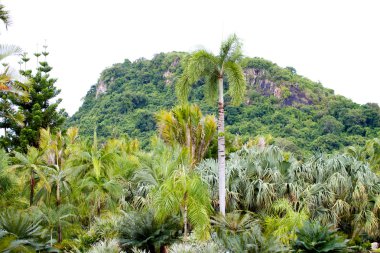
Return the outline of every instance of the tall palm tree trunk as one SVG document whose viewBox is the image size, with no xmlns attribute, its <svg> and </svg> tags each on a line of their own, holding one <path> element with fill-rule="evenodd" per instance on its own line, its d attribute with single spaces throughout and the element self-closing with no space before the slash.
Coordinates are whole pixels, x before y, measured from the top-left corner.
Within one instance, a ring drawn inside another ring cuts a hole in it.
<svg viewBox="0 0 380 253">
<path fill-rule="evenodd" d="M 160 253 L 167 253 L 168 251 L 168 246 L 164 245 L 163 244 L 160 248 Z"/>
<path fill-rule="evenodd" d="M 100 198 L 97 202 L 97 216 L 100 217 L 101 211 L 101 205 Z"/>
<path fill-rule="evenodd" d="M 183 214 L 184 230 L 184 240 L 187 241 L 188 237 L 188 214 L 187 197 L 187 192 L 185 192 L 184 197 L 184 202 L 185 204 Z"/>
<path fill-rule="evenodd" d="M 32 206 L 34 201 L 34 188 L 35 184 L 34 173 L 33 169 L 31 169 L 30 182 L 30 206 Z"/>
<path fill-rule="evenodd" d="M 156 249 L 154 245 L 153 244 L 149 244 L 148 247 L 148 252 L 152 253 L 156 253 Z"/>
<path fill-rule="evenodd" d="M 193 168 L 194 167 L 193 150 L 191 136 L 192 138 L 191 127 L 191 122 L 188 127 L 187 125 L 186 128 L 186 145 L 189 151 L 190 164 L 191 166 L 189 167 Z"/>
<path fill-rule="evenodd" d="M 61 202 L 60 191 L 60 187 L 59 182 L 55 182 L 57 183 L 56 194 L 56 205 L 58 210 L 59 210 Z M 58 228 L 58 243 L 61 243 L 62 241 L 62 226 L 60 222 L 59 221 Z"/>
<path fill-rule="evenodd" d="M 58 228 L 58 243 L 61 243 L 62 241 L 62 226 L 60 222 L 59 221 Z"/>
<path fill-rule="evenodd" d="M 52 248 L 53 244 L 53 240 L 52 242 L 53 238 L 53 229 L 50 229 L 50 245 Z"/>
<path fill-rule="evenodd" d="M 56 187 L 56 204 L 58 210 L 59 208 L 61 203 L 60 188 L 59 182 L 56 182 L 57 186 Z"/>
<path fill-rule="evenodd" d="M 218 91 L 219 95 L 218 104 L 218 158 L 219 180 L 219 211 L 225 216 L 226 199 L 225 176 L 225 145 L 224 122 L 224 110 L 223 87 L 223 77 L 218 77 Z"/>
</svg>

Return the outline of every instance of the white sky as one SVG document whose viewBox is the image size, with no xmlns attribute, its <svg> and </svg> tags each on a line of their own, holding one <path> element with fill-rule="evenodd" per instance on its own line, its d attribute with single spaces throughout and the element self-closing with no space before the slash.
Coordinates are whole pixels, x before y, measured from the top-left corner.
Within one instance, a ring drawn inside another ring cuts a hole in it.
<svg viewBox="0 0 380 253">
<path fill-rule="evenodd" d="M 61 89 L 62 105 L 72 115 L 79 107 L 83 98 L 91 85 L 95 84 L 102 70 L 127 58 L 133 60 L 141 57 L 150 58 L 156 53 L 174 51 L 193 51 L 201 46 L 217 53 L 221 40 L 232 33 L 236 33 L 244 43 L 244 54 L 251 57 L 258 56 L 272 61 L 283 67 L 292 66 L 296 68 L 298 73 L 315 81 L 321 81 L 324 86 L 334 89 L 338 93 L 348 97 L 359 103 L 374 102 L 380 103 L 380 1 L 376 0 L 310 0 L 220 1 L 194 0 L 190 1 L 174 0 L 134 0 L 1 0 L 11 14 L 13 23 L 7 30 L 1 28 L 0 42 L 17 44 L 30 53 L 31 62 L 35 62 L 34 53 L 39 43 L 41 50 L 46 38 L 49 52 L 48 61 L 53 68 L 52 76 L 58 78 L 57 86 Z"/>
</svg>

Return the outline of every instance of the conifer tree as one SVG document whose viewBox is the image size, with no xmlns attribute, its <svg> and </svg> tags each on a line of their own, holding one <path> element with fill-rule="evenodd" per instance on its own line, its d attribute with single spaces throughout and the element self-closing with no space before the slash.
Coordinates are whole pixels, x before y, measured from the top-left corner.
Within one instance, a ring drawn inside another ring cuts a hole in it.
<svg viewBox="0 0 380 253">
<path fill-rule="evenodd" d="M 24 67 L 25 70 L 20 69 L 20 73 L 26 80 L 26 85 L 29 91 L 29 102 L 15 97 L 12 99 L 12 103 L 17 106 L 18 110 L 24 117 L 24 124 L 22 125 L 14 123 L 8 126 L 8 132 L 7 136 L 11 139 L 11 149 L 17 149 L 23 151 L 27 150 L 27 146 L 38 146 L 39 134 L 39 130 L 42 128 L 49 128 L 54 133 L 63 123 L 68 114 L 63 109 L 59 110 L 58 109 L 61 99 L 53 101 L 60 92 L 55 85 L 57 80 L 50 77 L 49 73 L 52 69 L 46 61 L 38 62 L 38 66 L 36 71 L 34 74 L 31 70 L 27 70 L 27 62 L 30 60 L 25 53 L 21 60 L 25 66 Z M 44 55 L 49 55 L 46 51 L 46 46 L 44 46 Z"/>
</svg>

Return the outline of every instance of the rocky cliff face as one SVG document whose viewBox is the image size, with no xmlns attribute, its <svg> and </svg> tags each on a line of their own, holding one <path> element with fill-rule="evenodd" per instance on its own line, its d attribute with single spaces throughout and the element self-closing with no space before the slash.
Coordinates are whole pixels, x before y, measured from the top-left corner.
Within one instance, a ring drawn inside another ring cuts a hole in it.
<svg viewBox="0 0 380 253">
<path fill-rule="evenodd" d="M 100 97 L 99 96 L 107 91 L 107 85 L 105 81 L 101 80 L 100 79 L 96 87 L 96 98 Z"/>
<path fill-rule="evenodd" d="M 273 96 L 281 100 L 283 105 L 290 106 L 295 106 L 299 104 L 304 104 L 308 105 L 312 104 L 312 99 L 307 96 L 305 92 L 301 89 L 297 83 L 285 82 L 275 82 L 267 79 L 268 75 L 265 70 L 263 70 L 256 68 L 245 68 L 244 71 L 247 83 L 250 88 L 255 90 L 262 95 L 267 96 Z"/>
<path fill-rule="evenodd" d="M 171 64 L 169 68 L 164 72 L 163 76 L 165 80 L 164 81 L 166 85 L 170 85 L 173 84 L 173 80 L 175 76 L 175 72 L 172 70 L 179 68 L 180 61 L 180 57 L 176 57 L 172 63 Z"/>
</svg>

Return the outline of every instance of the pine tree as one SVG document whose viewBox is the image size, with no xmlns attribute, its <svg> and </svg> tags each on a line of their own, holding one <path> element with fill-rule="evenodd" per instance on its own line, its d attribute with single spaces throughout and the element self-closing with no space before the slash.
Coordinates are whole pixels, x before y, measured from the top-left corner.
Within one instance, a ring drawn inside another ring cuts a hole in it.
<svg viewBox="0 0 380 253">
<path fill-rule="evenodd" d="M 12 103 L 17 107 L 19 112 L 24 116 L 24 124 L 22 125 L 14 123 L 9 126 L 7 135 L 10 139 L 11 147 L 7 148 L 16 149 L 22 151 L 26 150 L 28 146 L 38 146 L 39 134 L 39 130 L 42 128 L 49 128 L 53 133 L 57 131 L 60 126 L 64 123 L 67 114 L 63 109 L 59 110 L 57 109 L 62 99 L 57 99 L 56 101 L 52 101 L 61 91 L 54 85 L 57 80 L 50 77 L 49 73 L 52 69 L 46 61 L 38 62 L 38 67 L 36 73 L 34 73 L 30 70 L 26 70 L 26 65 L 29 59 L 25 53 L 21 59 L 24 65 L 24 70 L 20 70 L 20 74 L 27 80 L 25 84 L 28 88 L 29 92 L 29 102 L 15 97 L 12 99 Z M 44 55 L 49 53 L 45 50 Z"/>
</svg>

